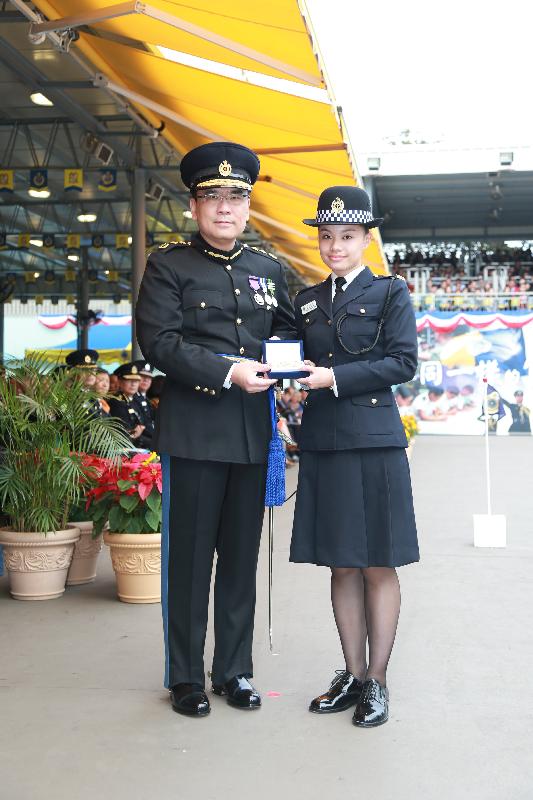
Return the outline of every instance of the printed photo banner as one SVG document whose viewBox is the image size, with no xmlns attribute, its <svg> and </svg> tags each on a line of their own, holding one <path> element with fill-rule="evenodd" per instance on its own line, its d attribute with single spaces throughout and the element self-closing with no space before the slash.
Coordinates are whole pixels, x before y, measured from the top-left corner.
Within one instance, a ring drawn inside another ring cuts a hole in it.
<svg viewBox="0 0 533 800">
<path fill-rule="evenodd" d="M 489 428 L 492 434 L 503 435 L 512 434 L 531 435 L 530 410 L 533 406 L 533 387 L 529 367 L 533 354 L 533 312 L 510 311 L 506 312 L 476 312 L 468 313 L 438 312 L 417 314 L 419 366 L 414 380 L 395 388 L 395 398 L 401 414 L 415 416 L 420 433 L 482 435 L 485 429 L 483 410 L 484 385 L 483 378 L 487 378 L 491 388 L 491 404 L 489 408 Z"/>
</svg>

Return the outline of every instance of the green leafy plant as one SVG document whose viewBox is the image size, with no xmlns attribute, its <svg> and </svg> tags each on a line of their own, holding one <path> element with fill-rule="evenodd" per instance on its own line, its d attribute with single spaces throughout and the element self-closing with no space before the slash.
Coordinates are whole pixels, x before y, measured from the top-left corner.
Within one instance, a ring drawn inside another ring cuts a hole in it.
<svg viewBox="0 0 533 800">
<path fill-rule="evenodd" d="M 95 477 L 95 471 L 85 453 L 95 454 L 115 462 L 131 445 L 119 421 L 112 418 L 96 417 L 90 410 L 96 396 L 85 388 L 75 372 L 58 369 L 50 371 L 48 362 L 33 356 L 7 362 L 5 374 L 0 381 L 0 506 L 8 518 L 10 529 L 19 532 L 49 532 L 64 529 L 70 519 L 71 508 L 79 505 Z"/>
<path fill-rule="evenodd" d="M 87 496 L 87 511 L 94 524 L 94 536 L 99 535 L 108 521 L 110 533 L 160 533 L 162 505 L 161 499 L 162 485 L 161 464 L 155 460 L 155 455 L 138 454 L 130 459 L 123 458 L 118 465 L 102 459 L 92 459 L 92 465 L 97 476 Z"/>
</svg>

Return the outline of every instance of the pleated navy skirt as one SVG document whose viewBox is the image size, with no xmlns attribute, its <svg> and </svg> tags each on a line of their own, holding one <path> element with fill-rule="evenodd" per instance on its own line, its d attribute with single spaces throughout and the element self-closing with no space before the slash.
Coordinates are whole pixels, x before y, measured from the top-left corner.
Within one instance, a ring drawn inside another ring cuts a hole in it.
<svg viewBox="0 0 533 800">
<path fill-rule="evenodd" d="M 419 561 L 419 552 L 408 459 L 404 448 L 370 448 L 366 449 L 339 451 L 305 451 L 300 456 L 298 487 L 289 561 L 343 568 L 396 567 Z"/>
</svg>

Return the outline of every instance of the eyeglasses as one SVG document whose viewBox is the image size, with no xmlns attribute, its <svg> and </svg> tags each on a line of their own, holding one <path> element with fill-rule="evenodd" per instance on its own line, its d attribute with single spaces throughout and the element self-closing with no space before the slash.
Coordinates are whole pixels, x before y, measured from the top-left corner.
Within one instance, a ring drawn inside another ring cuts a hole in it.
<svg viewBox="0 0 533 800">
<path fill-rule="evenodd" d="M 233 191 L 226 193 L 214 190 L 199 194 L 196 195 L 196 200 L 200 202 L 215 205 L 222 201 L 226 201 L 231 205 L 237 206 L 241 204 L 251 196 L 247 191 Z"/>
</svg>

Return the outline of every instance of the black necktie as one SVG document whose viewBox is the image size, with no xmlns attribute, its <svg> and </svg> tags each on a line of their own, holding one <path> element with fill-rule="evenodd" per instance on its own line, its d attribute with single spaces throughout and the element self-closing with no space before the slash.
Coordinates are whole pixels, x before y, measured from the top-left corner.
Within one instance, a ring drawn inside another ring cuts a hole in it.
<svg viewBox="0 0 533 800">
<path fill-rule="evenodd" d="M 334 315 L 336 312 L 341 302 L 343 294 L 343 288 L 346 283 L 346 279 L 343 277 L 337 277 L 334 282 L 335 284 L 335 294 L 333 300 L 333 304 L 332 308 Z"/>
</svg>

